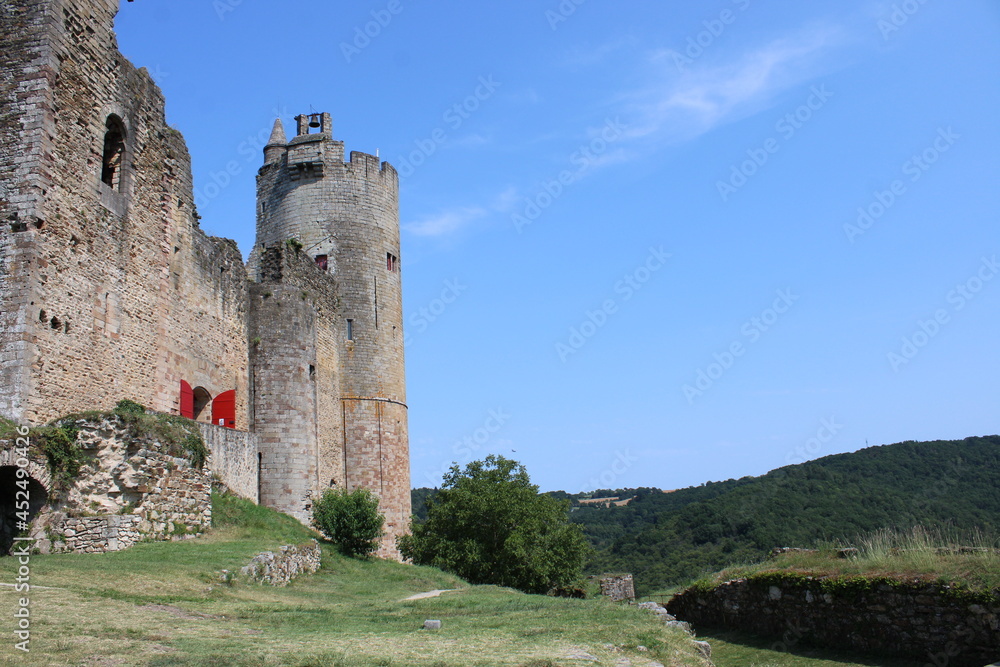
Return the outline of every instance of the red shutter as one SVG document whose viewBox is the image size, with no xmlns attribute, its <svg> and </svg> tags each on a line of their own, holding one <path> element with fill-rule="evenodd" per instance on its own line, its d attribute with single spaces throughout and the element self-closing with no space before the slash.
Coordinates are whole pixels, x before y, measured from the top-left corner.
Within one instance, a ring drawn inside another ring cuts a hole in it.
<svg viewBox="0 0 1000 667">
<path fill-rule="evenodd" d="M 182 417 L 194 419 L 194 395 L 192 387 L 185 381 L 181 380 L 180 385 L 180 413 Z"/>
<path fill-rule="evenodd" d="M 235 418 L 236 407 L 235 402 L 235 390 L 229 390 L 218 395 L 212 402 L 212 424 L 219 426 L 223 426 L 234 429 L 236 425 Z"/>
</svg>

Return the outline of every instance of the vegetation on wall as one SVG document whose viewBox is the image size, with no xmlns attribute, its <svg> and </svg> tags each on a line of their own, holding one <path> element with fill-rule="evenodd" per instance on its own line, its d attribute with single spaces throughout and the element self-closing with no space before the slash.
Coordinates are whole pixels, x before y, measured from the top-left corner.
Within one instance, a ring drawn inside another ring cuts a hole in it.
<svg viewBox="0 0 1000 667">
<path fill-rule="evenodd" d="M 28 436 L 30 449 L 45 460 L 52 479 L 54 490 L 65 489 L 79 473 L 82 466 L 90 460 L 90 455 L 76 443 L 81 421 L 96 422 L 112 418 L 127 427 L 128 435 L 133 439 L 158 444 L 158 451 L 175 457 L 188 459 L 195 467 L 202 468 L 207 460 L 209 453 L 196 423 L 180 416 L 147 412 L 144 406 L 125 398 L 110 412 L 92 411 L 69 414 L 46 425 L 30 429 Z M 9 440 L 16 436 L 17 424 L 8 420 L 0 419 L 0 440 Z"/>
</svg>

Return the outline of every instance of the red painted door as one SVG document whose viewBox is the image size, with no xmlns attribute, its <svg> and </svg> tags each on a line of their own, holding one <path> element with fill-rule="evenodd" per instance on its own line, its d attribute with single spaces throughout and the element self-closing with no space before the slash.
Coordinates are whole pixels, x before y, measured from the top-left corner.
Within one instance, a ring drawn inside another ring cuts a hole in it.
<svg viewBox="0 0 1000 667">
<path fill-rule="evenodd" d="M 185 418 L 194 419 L 194 395 L 192 387 L 185 381 L 181 380 L 180 385 L 180 415 Z"/>
<path fill-rule="evenodd" d="M 223 426 L 230 428 L 235 428 L 236 424 L 235 419 L 235 390 L 230 390 L 219 394 L 213 401 L 212 406 L 212 422 L 214 425 Z"/>
</svg>

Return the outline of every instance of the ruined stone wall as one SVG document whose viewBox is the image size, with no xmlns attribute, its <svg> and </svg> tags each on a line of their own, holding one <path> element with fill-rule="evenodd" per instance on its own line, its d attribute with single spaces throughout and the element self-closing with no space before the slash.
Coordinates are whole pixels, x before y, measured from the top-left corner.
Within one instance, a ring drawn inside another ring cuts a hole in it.
<svg viewBox="0 0 1000 667">
<path fill-rule="evenodd" d="M 626 601 L 633 602 L 635 599 L 633 576 L 630 574 L 620 574 L 616 575 L 609 575 L 599 578 L 599 584 L 602 595 L 607 597 L 616 602 Z"/>
<path fill-rule="evenodd" d="M 295 578 L 301 574 L 313 574 L 319 569 L 321 562 L 321 550 L 316 539 L 308 542 L 297 546 L 289 545 L 281 546 L 277 552 L 263 552 L 254 557 L 248 565 L 241 568 L 241 575 L 255 582 L 275 586 L 286 586 Z"/>
<path fill-rule="evenodd" d="M 5 317 L 16 320 L 9 336 L 19 337 L 0 387 L 0 407 L 7 415 L 37 424 L 72 411 L 110 407 L 125 396 L 160 411 L 177 411 L 181 378 L 205 387 L 213 396 L 230 389 L 237 390 L 237 426 L 247 427 L 246 279 L 239 252 L 232 243 L 208 238 L 198 229 L 191 188 L 190 160 L 182 137 L 165 123 L 163 95 L 145 70 L 137 70 L 118 51 L 112 28 L 118 0 L 54 0 L 31 3 L 42 16 L 36 36 L 48 70 L 28 67 L 20 76 L 31 77 L 32 105 L 3 135 L 3 154 L 37 154 L 27 177 L 5 173 L 6 201 L 25 201 L 35 211 L 26 230 L 3 233 L 32 235 L 19 257 L 12 255 L 10 238 L 1 246 L 5 269 L 0 289 Z M 101 181 L 109 119 L 124 131 L 124 154 L 111 185 Z M 16 18 L 4 13 L 4 54 L 24 47 L 12 37 Z"/>
<path fill-rule="evenodd" d="M 947 586 L 917 582 L 876 583 L 869 587 L 824 585 L 824 580 L 774 577 L 765 580 L 741 579 L 724 583 L 710 590 L 690 589 L 673 597 L 668 606 L 669 613 L 696 626 L 735 629 L 775 638 L 775 650 L 790 650 L 798 646 L 815 645 L 908 657 L 951 667 L 977 667 L 1000 660 L 1000 597 L 995 591 L 989 602 L 972 598 L 962 591 Z"/>
<path fill-rule="evenodd" d="M 109 417 L 96 421 L 77 421 L 77 443 L 89 458 L 66 489 L 57 489 L 47 471 L 46 461 L 36 450 L 28 470 L 34 479 L 45 488 L 48 504 L 39 511 L 32 524 L 31 535 L 42 552 L 100 552 L 124 549 L 143 539 L 166 540 L 198 536 L 211 526 L 211 481 L 207 471 L 192 466 L 188 460 L 164 453 L 165 447 L 160 442 L 134 439 L 127 428 L 118 418 Z M 0 464 L 12 462 L 13 442 L 0 442 Z"/>
<path fill-rule="evenodd" d="M 259 447 L 257 434 L 208 424 L 199 424 L 201 434 L 210 454 L 204 468 L 216 477 L 231 491 L 241 497 L 259 503 L 259 488 L 258 457 Z"/>
<path fill-rule="evenodd" d="M 30 0 L 11 0 L 0 5 L 0 414 L 20 419 L 25 409 L 25 400 L 31 387 L 30 366 L 35 353 L 28 313 L 32 308 L 35 271 L 33 264 L 39 238 L 39 229 L 47 219 L 43 194 L 50 186 L 48 168 L 51 152 L 51 120 L 53 101 L 50 93 L 58 66 L 48 33 L 54 14 L 48 7 Z"/>
</svg>

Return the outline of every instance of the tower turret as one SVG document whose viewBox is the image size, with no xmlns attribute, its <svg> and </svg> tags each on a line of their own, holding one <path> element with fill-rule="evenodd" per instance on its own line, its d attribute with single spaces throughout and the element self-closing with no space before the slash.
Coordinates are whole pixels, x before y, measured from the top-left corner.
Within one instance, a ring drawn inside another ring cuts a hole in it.
<svg viewBox="0 0 1000 667">
<path fill-rule="evenodd" d="M 282 122 L 280 118 L 276 118 L 270 137 L 264 151 L 264 160 L 266 164 L 270 164 L 280 161 L 287 149 L 287 140 Z"/>
<path fill-rule="evenodd" d="M 377 494 L 388 526 L 383 554 L 394 555 L 394 537 L 405 531 L 410 515 L 409 463 L 403 343 L 397 173 L 392 166 L 371 155 L 353 152 L 345 162 L 343 142 L 333 139 L 330 113 L 300 115 L 296 119 L 298 133 L 280 155 L 270 141 L 258 177 L 257 239 L 250 269 L 258 281 L 295 286 L 292 290 L 260 289 L 272 299 L 299 299 L 282 312 L 300 312 L 304 302 L 314 303 L 318 314 L 302 327 L 302 341 L 271 341 L 284 355 L 276 366 L 262 342 L 256 355 L 255 380 L 260 388 L 280 374 L 281 383 L 269 385 L 269 397 L 258 391 L 254 403 L 257 430 L 276 430 L 267 447 L 262 444 L 261 501 L 307 520 L 308 512 L 302 501 L 306 482 L 314 495 L 331 486 L 352 490 L 365 487 Z M 271 457 L 277 470 L 293 445 L 296 459 L 313 458 L 315 471 L 302 470 L 291 484 L 287 478 L 269 480 L 267 459 Z M 278 433 L 290 424 L 277 413 L 289 408 L 297 413 L 297 432 Z M 279 400 L 278 393 L 306 397 L 301 401 Z M 263 321 L 257 329 L 263 341 L 271 334 Z M 295 349 L 304 357 L 298 360 L 287 358 Z M 314 413 L 311 417 L 299 409 L 307 404 Z M 277 259 L 274 252 L 298 257 Z M 265 309 L 277 314 L 274 300 Z"/>
</svg>

